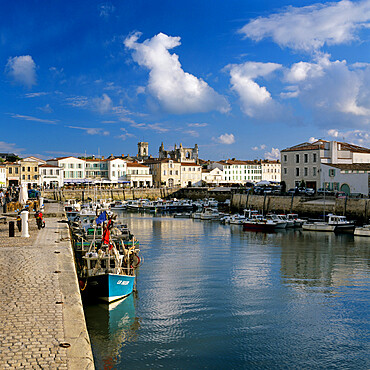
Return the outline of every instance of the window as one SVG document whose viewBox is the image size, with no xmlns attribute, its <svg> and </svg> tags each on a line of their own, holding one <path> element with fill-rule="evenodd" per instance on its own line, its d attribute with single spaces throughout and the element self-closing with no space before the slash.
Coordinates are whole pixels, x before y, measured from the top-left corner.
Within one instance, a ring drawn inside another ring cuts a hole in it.
<svg viewBox="0 0 370 370">
<path fill-rule="evenodd" d="M 316 162 L 317 158 L 316 160 L 317 157 L 317 154 L 315 153 L 313 153 L 313 162 Z"/>
<path fill-rule="evenodd" d="M 299 176 L 300 174 L 300 169 L 298 168 L 296 168 L 296 176 Z"/>
<path fill-rule="evenodd" d="M 287 155 L 284 155 L 283 158 L 284 162 L 287 162 Z"/>
<path fill-rule="evenodd" d="M 25 180 L 25 175 L 22 175 L 22 179 Z"/>
<path fill-rule="evenodd" d="M 178 170 L 176 170 L 176 175 L 178 175 Z"/>
<path fill-rule="evenodd" d="M 308 169 L 306 166 L 304 169 L 304 176 L 308 176 Z"/>
<path fill-rule="evenodd" d="M 31 168 L 29 167 L 27 167 L 27 171 L 30 172 L 31 170 Z"/>
<path fill-rule="evenodd" d="M 308 154 L 304 154 L 304 163 L 308 163 Z"/>
<path fill-rule="evenodd" d="M 68 168 L 72 169 L 73 167 L 74 169 L 74 164 L 70 163 L 68 166 Z"/>
<path fill-rule="evenodd" d="M 27 179 L 30 180 L 31 178 L 31 176 L 29 175 L 27 175 Z"/>
<path fill-rule="evenodd" d="M 296 154 L 296 163 L 299 163 L 300 161 L 299 154 Z"/>
<path fill-rule="evenodd" d="M 171 171 L 170 169 L 169 174 L 172 175 L 172 170 Z"/>
<path fill-rule="evenodd" d="M 9 167 L 9 174 L 12 174 L 12 169 L 13 168 Z"/>
<path fill-rule="evenodd" d="M 165 170 L 163 172 L 165 173 L 163 173 L 165 177 L 167 175 L 167 171 Z"/>
<path fill-rule="evenodd" d="M 285 176 L 287 173 L 287 168 L 285 168 L 283 169 Z"/>
<path fill-rule="evenodd" d="M 16 166 L 15 170 L 15 174 L 18 174 L 18 168 Z"/>
<path fill-rule="evenodd" d="M 77 168 L 82 168 L 82 164 L 77 164 Z"/>
<path fill-rule="evenodd" d="M 334 177 L 335 175 L 335 169 L 329 169 L 329 175 L 330 177 Z"/>
<path fill-rule="evenodd" d="M 22 171 L 25 172 L 25 167 L 22 167 Z"/>
</svg>

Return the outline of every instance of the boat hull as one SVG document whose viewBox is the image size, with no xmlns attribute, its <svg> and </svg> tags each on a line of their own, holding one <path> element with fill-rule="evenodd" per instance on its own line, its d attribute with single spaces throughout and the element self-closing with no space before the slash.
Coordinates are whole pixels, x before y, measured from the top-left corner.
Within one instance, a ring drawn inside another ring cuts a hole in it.
<svg viewBox="0 0 370 370">
<path fill-rule="evenodd" d="M 315 223 L 313 224 L 303 224 L 302 227 L 303 230 L 311 231 L 324 232 L 334 232 L 335 230 L 335 225 L 329 225 L 325 223 Z"/>
<path fill-rule="evenodd" d="M 129 295 L 133 292 L 135 276 L 115 274 L 104 274 L 88 277 L 86 288 L 86 294 L 91 298 L 95 298 L 109 303 L 123 298 Z"/>
<path fill-rule="evenodd" d="M 370 228 L 368 227 L 356 227 L 354 231 L 354 235 L 357 236 L 370 237 Z"/>
<path fill-rule="evenodd" d="M 276 224 L 263 223 L 245 222 L 243 224 L 243 230 L 246 231 L 254 231 L 269 232 L 273 232 L 275 229 Z"/>
</svg>

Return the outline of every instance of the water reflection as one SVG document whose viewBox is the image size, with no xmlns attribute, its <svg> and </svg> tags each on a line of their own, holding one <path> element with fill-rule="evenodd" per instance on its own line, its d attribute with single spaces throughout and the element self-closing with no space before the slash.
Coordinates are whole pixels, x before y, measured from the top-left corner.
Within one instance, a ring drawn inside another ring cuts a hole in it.
<svg viewBox="0 0 370 370">
<path fill-rule="evenodd" d="M 270 234 L 245 232 L 237 225 L 230 226 L 188 219 L 175 219 L 169 216 L 153 217 L 149 215 L 123 214 L 119 217 L 125 221 L 139 240 L 144 263 L 139 269 L 137 283 L 141 300 L 136 300 L 132 316 L 122 309 L 123 323 L 109 316 L 107 324 L 116 322 L 116 329 L 111 325 L 109 331 L 99 318 L 102 313 L 90 311 L 87 319 L 95 357 L 98 361 L 96 368 L 114 365 L 116 369 L 131 368 L 155 368 L 159 367 L 188 369 L 199 368 L 322 368 L 330 367 L 370 368 L 368 359 L 367 322 L 369 298 L 369 249 L 367 240 L 358 240 L 352 236 L 287 230 Z"/>
<path fill-rule="evenodd" d="M 109 304 L 89 304 L 84 307 L 88 330 L 91 339 L 96 368 L 113 369 L 119 361 L 120 352 L 128 342 L 134 342 L 138 336 L 137 332 L 140 327 L 140 321 L 135 314 L 135 294 L 132 294 L 123 300 Z"/>
</svg>

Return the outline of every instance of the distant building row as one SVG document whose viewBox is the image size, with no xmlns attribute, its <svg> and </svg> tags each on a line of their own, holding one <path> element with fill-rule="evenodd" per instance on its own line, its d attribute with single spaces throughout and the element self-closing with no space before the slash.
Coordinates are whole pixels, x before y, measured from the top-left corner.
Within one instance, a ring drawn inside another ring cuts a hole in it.
<svg viewBox="0 0 370 370">
<path fill-rule="evenodd" d="M 174 150 L 165 150 L 162 142 L 159 151 L 158 159 L 148 155 L 148 143 L 141 141 L 138 145 L 138 154 L 134 157 L 126 156 L 116 157 L 112 155 L 107 158 L 77 158 L 72 156 L 55 158 L 45 161 L 35 157 L 28 157 L 15 162 L 4 162 L 0 167 L 0 186 L 17 185 L 21 183 L 27 183 L 29 188 L 40 186 L 47 188 L 58 188 L 66 184 L 95 184 L 112 185 L 118 187 L 126 186 L 135 187 L 156 187 L 165 186 L 170 187 L 201 186 L 205 184 L 214 185 L 224 185 L 254 183 L 264 180 L 279 182 L 281 173 L 279 161 L 243 161 L 234 159 L 213 162 L 200 160 L 198 154 L 198 146 L 191 148 L 184 148 L 181 143 L 179 147 L 175 145 Z"/>
</svg>

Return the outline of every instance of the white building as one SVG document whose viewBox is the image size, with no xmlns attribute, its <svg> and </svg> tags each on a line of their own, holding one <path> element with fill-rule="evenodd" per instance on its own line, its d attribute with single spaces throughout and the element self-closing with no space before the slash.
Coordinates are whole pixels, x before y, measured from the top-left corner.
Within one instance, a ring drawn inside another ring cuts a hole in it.
<svg viewBox="0 0 370 370">
<path fill-rule="evenodd" d="M 67 157 L 61 157 L 53 159 L 47 161 L 46 163 L 57 167 L 61 167 L 63 170 L 63 174 L 64 184 L 69 183 L 81 183 L 85 182 L 85 160 L 81 159 L 71 156 Z"/>
<path fill-rule="evenodd" d="M 126 175 L 127 173 L 127 162 L 119 158 L 110 158 L 106 161 L 107 165 L 107 174 L 109 181 L 113 184 L 118 184 L 122 186 L 125 183 L 127 183 Z"/>
<path fill-rule="evenodd" d="M 292 188 L 300 185 L 303 181 L 307 187 L 315 189 L 322 188 L 327 180 L 325 176 L 326 170 L 322 165 L 356 165 L 370 163 L 370 149 L 342 142 L 319 140 L 313 143 L 304 143 L 285 149 L 281 151 L 282 181 L 285 181 L 287 188 Z"/>
<path fill-rule="evenodd" d="M 223 173 L 223 178 L 222 182 L 225 184 L 243 184 L 243 185 L 247 182 L 252 182 L 256 183 L 262 180 L 262 174 L 261 163 L 258 161 L 248 161 L 236 160 L 234 157 L 231 161 L 230 159 L 211 163 L 208 167 L 210 169 L 219 168 Z"/>
<path fill-rule="evenodd" d="M 63 186 L 64 182 L 63 173 L 64 172 L 62 167 L 54 166 L 56 165 L 47 164 L 43 164 L 39 166 L 39 171 L 40 183 L 43 188 L 52 189 L 57 189 Z"/>
<path fill-rule="evenodd" d="M 196 164 L 197 163 L 189 163 L 181 162 L 181 168 L 180 177 L 181 185 L 182 187 L 193 186 L 201 186 L 202 182 L 202 175 L 201 166 Z"/>
<path fill-rule="evenodd" d="M 342 191 L 348 194 L 361 194 L 367 196 L 369 195 L 370 171 L 370 163 L 361 163 L 357 164 L 321 164 L 321 176 L 323 183 L 323 188 L 330 191 Z"/>
<path fill-rule="evenodd" d="M 126 165 L 127 167 L 126 180 L 129 181 L 131 187 L 151 187 L 153 183 L 152 173 L 151 175 L 150 172 L 150 168 L 147 166 L 141 163 L 135 162 L 131 163 L 127 163 Z"/>
<path fill-rule="evenodd" d="M 261 163 L 262 176 L 262 180 L 265 180 L 271 182 L 279 182 L 280 184 L 281 178 L 281 164 L 279 161 L 267 160 L 262 160 Z"/>
<path fill-rule="evenodd" d="M 206 183 L 208 185 L 212 185 L 216 186 L 220 184 L 223 180 L 223 171 L 219 168 L 215 167 L 217 168 L 209 169 L 202 169 L 202 182 Z"/>
</svg>

